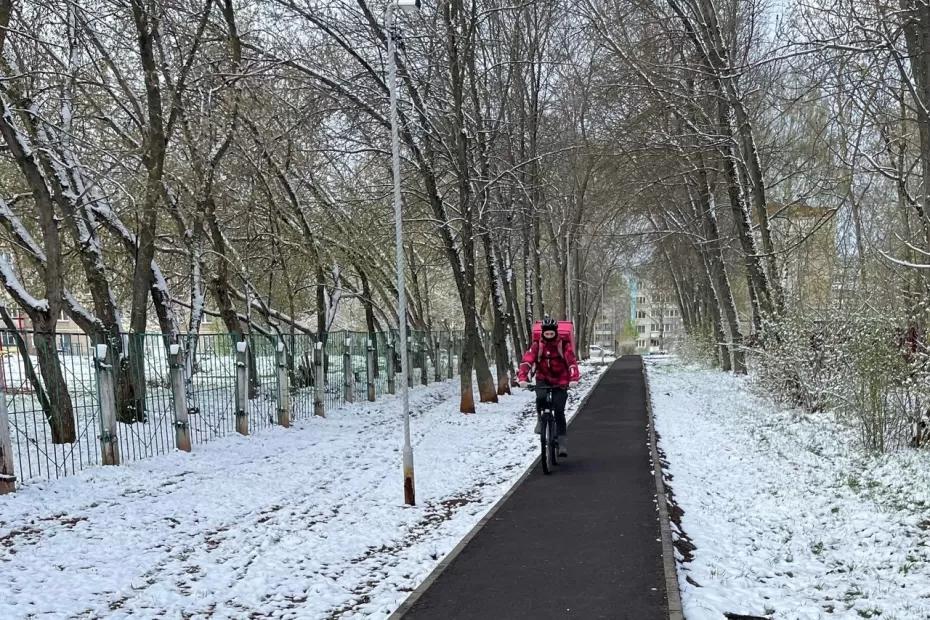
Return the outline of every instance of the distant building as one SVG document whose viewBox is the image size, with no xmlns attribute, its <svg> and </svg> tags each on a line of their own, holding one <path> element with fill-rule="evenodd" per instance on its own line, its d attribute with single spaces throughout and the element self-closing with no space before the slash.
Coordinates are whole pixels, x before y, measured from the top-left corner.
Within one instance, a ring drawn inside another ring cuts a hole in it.
<svg viewBox="0 0 930 620">
<path fill-rule="evenodd" d="M 598 314 L 594 321 L 590 345 L 599 347 L 619 354 L 624 330 L 629 321 L 629 298 L 627 286 L 621 277 L 617 276 L 608 283 L 602 293 L 602 298 Z"/>
<path fill-rule="evenodd" d="M 614 351 L 616 348 L 616 336 L 618 329 L 616 322 L 609 317 L 603 315 L 598 317 L 594 325 L 593 335 L 591 344 Z"/>
<path fill-rule="evenodd" d="M 822 313 L 828 311 L 835 297 L 837 282 L 845 279 L 838 268 L 836 237 L 837 233 L 836 210 L 799 203 L 785 206 L 774 203 L 768 208 L 774 245 L 784 254 L 780 262 L 786 297 L 793 306 L 800 306 L 806 310 Z"/>
<path fill-rule="evenodd" d="M 90 355 L 90 341 L 76 323 L 62 311 L 56 326 L 56 342 L 58 351 L 64 355 Z M 35 348 L 32 333 L 32 322 L 19 306 L 6 299 L 5 307 L 17 330 L 22 336 L 30 353 L 35 354 Z M 15 335 L 5 323 L 0 323 L 0 356 L 17 347 Z"/>
<path fill-rule="evenodd" d="M 653 285 L 644 279 L 639 279 L 631 282 L 631 312 L 630 319 L 635 327 L 637 352 L 643 354 L 658 353 L 674 350 L 683 336 L 682 318 L 673 294 Z"/>
</svg>

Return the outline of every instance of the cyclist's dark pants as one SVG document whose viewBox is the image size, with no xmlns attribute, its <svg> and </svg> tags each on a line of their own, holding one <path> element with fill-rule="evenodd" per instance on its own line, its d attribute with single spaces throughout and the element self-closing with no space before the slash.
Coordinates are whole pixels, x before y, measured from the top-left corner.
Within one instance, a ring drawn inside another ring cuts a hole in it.
<svg viewBox="0 0 930 620">
<path fill-rule="evenodd" d="M 567 401 L 568 390 L 563 388 L 552 388 L 552 408 L 555 412 L 557 430 L 558 436 L 567 435 L 567 427 L 565 415 L 565 409 Z M 546 406 L 546 390 L 537 390 L 537 411 Z"/>
</svg>

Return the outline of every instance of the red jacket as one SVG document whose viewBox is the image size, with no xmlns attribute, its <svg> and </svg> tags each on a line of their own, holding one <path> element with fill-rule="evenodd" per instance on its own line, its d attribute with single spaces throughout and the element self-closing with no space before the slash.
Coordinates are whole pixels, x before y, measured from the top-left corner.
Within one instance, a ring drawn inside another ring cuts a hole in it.
<svg viewBox="0 0 930 620">
<path fill-rule="evenodd" d="M 536 381 L 563 388 L 567 388 L 570 382 L 578 381 L 580 375 L 575 355 L 570 343 L 561 341 L 557 338 L 550 341 L 543 340 L 539 342 L 534 342 L 530 349 L 525 353 L 518 374 L 518 380 L 522 382 L 528 381 L 529 373 L 535 368 Z"/>
</svg>

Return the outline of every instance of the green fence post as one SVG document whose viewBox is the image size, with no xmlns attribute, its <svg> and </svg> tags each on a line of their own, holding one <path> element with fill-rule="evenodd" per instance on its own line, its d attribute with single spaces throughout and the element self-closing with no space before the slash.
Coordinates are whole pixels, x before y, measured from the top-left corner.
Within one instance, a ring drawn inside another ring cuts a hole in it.
<svg viewBox="0 0 930 620">
<path fill-rule="evenodd" d="M 375 377 L 374 378 L 375 368 L 374 345 L 373 340 L 369 339 L 367 340 L 366 355 L 366 367 L 367 389 L 367 398 L 369 402 L 373 402 L 376 400 Z"/>
<path fill-rule="evenodd" d="M 419 364 L 421 369 L 420 384 L 426 386 L 429 382 L 428 361 L 429 341 L 421 333 L 420 337 L 420 341 L 418 345 L 419 349 Z"/>
<path fill-rule="evenodd" d="M 287 363 L 287 354 L 285 344 L 279 337 L 277 342 L 276 353 L 277 405 L 277 423 L 284 428 L 289 428 L 291 424 L 291 412 L 292 408 Z"/>
<path fill-rule="evenodd" d="M 325 384 L 324 357 L 323 342 L 316 342 L 314 352 L 314 369 L 315 373 L 314 382 L 314 415 L 321 417 L 325 417 Z"/>
<path fill-rule="evenodd" d="M 248 341 L 244 339 L 236 343 L 236 411 L 235 415 L 237 432 L 242 435 L 249 435 L 249 430 L 248 418 L 249 416 L 249 389 L 248 356 Z"/>
<path fill-rule="evenodd" d="M 16 479 L 12 451 L 12 443 L 11 439 L 8 412 L 6 404 L 5 392 L 0 388 L 0 495 L 15 492 L 16 484 Z"/>
<path fill-rule="evenodd" d="M 344 388 L 344 399 L 346 403 L 354 403 L 355 382 L 354 371 L 351 349 L 352 339 L 347 331 L 344 342 L 343 358 Z"/>
<path fill-rule="evenodd" d="M 172 391 L 176 448 L 189 453 L 192 449 L 190 435 L 187 400 L 183 373 L 182 350 L 180 343 L 171 343 L 169 347 L 168 357 L 169 377 Z"/>
<path fill-rule="evenodd" d="M 396 375 L 395 352 L 395 342 L 392 338 L 386 345 L 386 352 L 387 362 L 386 366 L 387 372 L 387 381 L 388 393 L 392 395 L 396 394 Z"/>
<path fill-rule="evenodd" d="M 412 337 L 408 335 L 406 344 L 407 348 L 407 358 L 408 360 L 407 377 L 406 377 L 408 388 L 413 388 L 413 376 L 414 358 L 413 354 L 414 350 L 414 345 L 412 341 Z"/>
<path fill-rule="evenodd" d="M 117 431 L 115 393 L 114 388 L 113 366 L 107 362 L 108 346 L 104 344 L 99 344 L 94 347 L 95 356 L 94 360 L 97 378 L 98 396 L 100 405 L 101 425 L 100 445 L 101 453 L 101 461 L 103 465 L 118 465 L 120 460 Z"/>
<path fill-rule="evenodd" d="M 447 377 L 450 381 L 454 375 L 454 338 L 451 332 L 450 332 L 447 339 Z"/>
</svg>

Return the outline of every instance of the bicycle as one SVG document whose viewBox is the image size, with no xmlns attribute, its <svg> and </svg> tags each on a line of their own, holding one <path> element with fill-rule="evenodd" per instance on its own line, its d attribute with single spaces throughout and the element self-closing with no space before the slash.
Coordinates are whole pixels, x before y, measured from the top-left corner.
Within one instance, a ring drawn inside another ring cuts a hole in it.
<svg viewBox="0 0 930 620">
<path fill-rule="evenodd" d="M 541 386 L 533 385 L 528 388 L 535 391 L 546 390 L 546 405 L 537 409 L 537 414 L 540 425 L 540 439 L 542 468 L 545 475 L 551 474 L 555 465 L 558 465 L 558 438 L 555 411 L 552 406 L 552 386 Z"/>
</svg>

